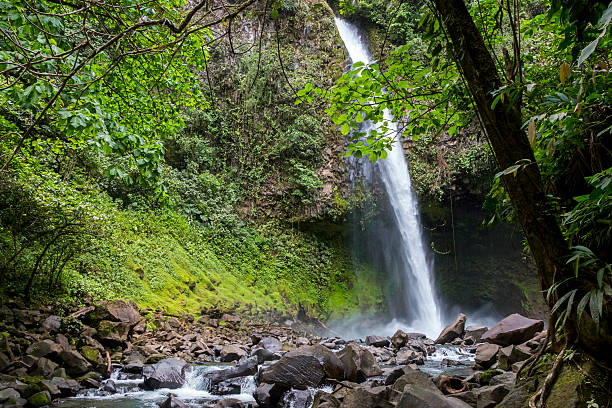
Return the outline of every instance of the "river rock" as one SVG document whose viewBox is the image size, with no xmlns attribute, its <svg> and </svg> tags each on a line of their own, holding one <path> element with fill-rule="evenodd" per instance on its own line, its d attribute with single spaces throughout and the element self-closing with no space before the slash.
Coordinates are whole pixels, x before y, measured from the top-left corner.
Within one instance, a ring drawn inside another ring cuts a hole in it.
<svg viewBox="0 0 612 408">
<path fill-rule="evenodd" d="M 146 366 L 143 370 L 144 382 L 143 389 L 152 390 L 162 388 L 167 388 L 174 389 L 179 388 L 185 383 L 185 374 L 188 364 L 183 360 L 175 358 L 167 358 L 151 366 Z"/>
<path fill-rule="evenodd" d="M 30 396 L 27 400 L 28 404 L 33 407 L 42 407 L 50 404 L 51 402 L 51 396 L 48 391 L 42 391 Z"/>
<path fill-rule="evenodd" d="M 378 336 L 370 335 L 372 336 L 367 336 L 365 340 L 367 345 L 377 347 L 385 347 L 390 345 L 390 340 L 386 337 Z"/>
<path fill-rule="evenodd" d="M 188 408 L 188 406 L 179 400 L 178 400 L 176 395 L 169 393 L 167 399 L 162 403 L 158 403 L 159 408 Z"/>
<path fill-rule="evenodd" d="M 94 320 L 106 320 L 126 323 L 131 327 L 136 325 L 142 319 L 140 314 L 134 307 L 122 300 L 112 300 L 97 303 L 94 310 L 90 315 L 90 318 Z"/>
<path fill-rule="evenodd" d="M 251 356 L 257 357 L 257 360 L 259 364 L 261 364 L 267 361 L 272 361 L 280 359 L 280 355 L 276 354 L 271 351 L 264 348 L 256 348 L 251 351 Z"/>
<path fill-rule="evenodd" d="M 92 369 L 91 364 L 80 354 L 74 350 L 64 350 L 59 353 L 59 357 L 63 363 L 67 373 L 72 376 L 77 376 L 82 375 L 86 373 Z"/>
<path fill-rule="evenodd" d="M 313 403 L 312 408 L 340 408 L 340 401 L 334 396 L 319 389 L 315 394 Z"/>
<path fill-rule="evenodd" d="M 465 328 L 464 339 L 472 339 L 474 343 L 478 342 L 483 334 L 489 330 L 486 326 L 469 326 Z"/>
<path fill-rule="evenodd" d="M 481 340 L 490 343 L 498 344 L 503 347 L 511 345 L 517 345 L 525 342 L 534 337 L 535 333 L 541 331 L 545 323 L 541 320 L 533 320 L 516 313 L 506 317 L 489 330 L 482 335 Z"/>
<path fill-rule="evenodd" d="M 396 360 L 397 364 L 402 365 L 412 364 L 412 363 L 420 365 L 424 364 L 424 357 L 422 353 L 411 349 L 407 347 L 402 347 L 398 352 L 396 356 Z"/>
<path fill-rule="evenodd" d="M 340 406 L 342 408 L 369 408 L 373 407 L 382 408 L 393 408 L 393 405 L 387 400 L 391 390 L 381 386 L 382 387 L 356 387 L 347 390 Z"/>
<path fill-rule="evenodd" d="M 443 330 L 435 341 L 436 344 L 444 344 L 449 343 L 454 340 L 462 336 L 464 332 L 465 324 L 467 319 L 466 315 L 460 313 L 456 318 L 454 322 L 448 326 Z"/>
<path fill-rule="evenodd" d="M 22 400 L 19 392 L 12 388 L 8 388 L 0 390 L 0 402 L 1 406 L 15 404 L 16 406 L 19 401 L 23 401 L 25 404 L 25 400 Z"/>
<path fill-rule="evenodd" d="M 230 362 L 238 360 L 243 357 L 246 357 L 247 353 L 241 348 L 237 345 L 225 345 L 221 350 L 219 355 L 222 362 Z"/>
<path fill-rule="evenodd" d="M 503 370 L 507 371 L 512 370 L 512 364 L 528 359 L 531 355 L 529 348 L 525 346 L 517 346 L 511 345 L 500 349 L 498 353 L 498 367 Z"/>
<path fill-rule="evenodd" d="M 398 329 L 394 334 L 391 339 L 391 340 L 392 345 L 397 349 L 401 349 L 400 348 L 406 345 L 409 339 L 408 334 L 403 331 Z"/>
<path fill-rule="evenodd" d="M 374 357 L 370 351 L 353 343 L 349 343 L 344 349 L 337 354 L 344 365 L 345 369 L 345 378 L 349 380 L 349 381 L 362 382 L 371 377 L 381 375 L 382 371 L 379 366 Z"/>
<path fill-rule="evenodd" d="M 264 370 L 261 374 L 260 378 L 262 382 L 281 385 L 287 388 L 293 387 L 302 389 L 308 386 L 316 387 L 326 378 L 342 380 L 344 376 L 344 366 L 341 360 L 332 352 L 320 344 L 309 346 L 304 346 L 291 351 L 287 353 L 279 360 Z"/>
<path fill-rule="evenodd" d="M 59 367 L 56 363 L 44 357 L 40 357 L 33 366 L 33 370 L 29 373 L 33 376 L 41 376 L 45 378 L 51 378 L 56 369 Z"/>
<path fill-rule="evenodd" d="M 251 357 L 241 364 L 226 369 L 213 371 L 208 373 L 206 373 L 206 377 L 210 380 L 212 384 L 216 384 L 229 379 L 238 377 L 242 377 L 257 374 L 257 369 L 258 361 L 257 357 Z"/>
<path fill-rule="evenodd" d="M 492 366 L 496 362 L 497 358 L 497 354 L 500 348 L 497 344 L 484 343 L 479 345 L 476 351 L 475 358 L 475 362 L 482 367 L 486 369 Z"/>
<path fill-rule="evenodd" d="M 277 407 L 278 403 L 286 389 L 285 387 L 275 384 L 261 383 L 254 392 L 253 396 L 256 401 L 260 407 L 265 408 L 270 408 Z"/>
</svg>

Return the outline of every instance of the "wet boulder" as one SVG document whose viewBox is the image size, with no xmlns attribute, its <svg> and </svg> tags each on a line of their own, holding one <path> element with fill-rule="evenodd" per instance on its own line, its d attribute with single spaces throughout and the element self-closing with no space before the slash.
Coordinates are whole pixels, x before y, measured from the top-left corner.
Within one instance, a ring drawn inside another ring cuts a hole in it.
<svg viewBox="0 0 612 408">
<path fill-rule="evenodd" d="M 497 354 L 500 348 L 498 345 L 488 343 L 484 343 L 479 345 L 476 351 L 475 358 L 475 362 L 480 366 L 486 369 L 492 366 L 497 360 Z"/>
<path fill-rule="evenodd" d="M 535 334 L 543 329 L 545 323 L 541 320 L 533 320 L 516 313 L 506 317 L 489 330 L 482 335 L 481 339 L 482 341 L 499 345 L 503 347 L 511 345 L 517 345 L 525 342 L 533 338 Z"/>
<path fill-rule="evenodd" d="M 280 351 L 282 349 L 283 345 L 279 340 L 273 337 L 264 337 L 259 341 L 258 345 L 269 351 L 274 352 Z"/>
<path fill-rule="evenodd" d="M 390 341 L 387 337 L 377 336 L 372 335 L 366 337 L 366 343 L 368 346 L 381 347 L 386 347 L 390 345 Z"/>
<path fill-rule="evenodd" d="M 271 365 L 262 372 L 260 376 L 261 382 L 272 384 L 278 384 L 288 388 L 293 387 L 301 389 L 310 386 L 315 387 L 321 384 L 325 378 L 330 378 L 340 380 L 344 379 L 344 366 L 341 360 L 332 352 L 324 346 L 318 344 L 311 346 L 304 346 L 291 351 L 287 353 L 279 360 Z"/>
<path fill-rule="evenodd" d="M 465 323 L 467 319 L 466 315 L 460 313 L 456 318 L 454 322 L 448 326 L 443 330 L 435 341 L 435 344 L 444 344 L 449 343 L 463 335 L 465 327 Z"/>
<path fill-rule="evenodd" d="M 415 364 L 422 365 L 424 362 L 424 357 L 423 353 L 419 352 L 407 347 L 402 347 L 397 353 L 396 358 L 396 362 L 400 365 Z"/>
<path fill-rule="evenodd" d="M 251 356 L 253 357 L 257 357 L 257 360 L 259 364 L 261 364 L 267 361 L 272 361 L 277 360 L 281 357 L 277 354 L 271 351 L 264 348 L 256 348 L 251 351 Z"/>
<path fill-rule="evenodd" d="M 161 403 L 158 403 L 159 408 L 187 408 L 188 406 L 179 400 L 175 394 L 170 393 L 165 401 Z"/>
<path fill-rule="evenodd" d="M 310 408 L 313 401 L 313 395 L 307 390 L 291 390 L 286 392 L 283 396 L 281 400 L 280 406 L 284 407 L 299 408 Z"/>
<path fill-rule="evenodd" d="M 210 380 L 212 384 L 216 384 L 230 379 L 232 378 L 248 376 L 249 375 L 253 375 L 257 373 L 257 368 L 258 362 L 257 357 L 251 357 L 242 363 L 232 367 L 226 369 L 218 370 L 206 373 L 206 377 Z"/>
<path fill-rule="evenodd" d="M 340 351 L 337 355 L 344 365 L 345 369 L 345 378 L 351 381 L 360 383 L 371 377 L 381 375 L 382 371 L 377 363 L 375 358 L 370 351 L 353 343 L 349 343 L 344 349 Z"/>
<path fill-rule="evenodd" d="M 188 363 L 183 360 L 175 358 L 167 358 L 151 366 L 144 367 L 143 372 L 144 380 L 143 389 L 152 390 L 162 388 L 167 388 L 174 389 L 179 388 L 185 383 L 185 373 L 188 367 Z"/>
</svg>

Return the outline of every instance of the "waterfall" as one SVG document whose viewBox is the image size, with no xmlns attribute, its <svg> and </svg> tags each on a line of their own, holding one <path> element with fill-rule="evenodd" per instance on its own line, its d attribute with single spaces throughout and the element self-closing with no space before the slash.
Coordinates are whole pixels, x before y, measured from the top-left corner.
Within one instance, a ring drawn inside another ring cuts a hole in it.
<svg viewBox="0 0 612 408">
<path fill-rule="evenodd" d="M 389 332 L 399 327 L 407 328 L 424 333 L 430 338 L 438 335 L 442 327 L 440 315 L 433 286 L 432 266 L 427 260 L 426 248 L 423 243 L 422 229 L 416 197 L 412 188 L 409 170 L 405 159 L 400 137 L 390 112 L 385 111 L 385 119 L 390 123 L 389 128 L 395 135 L 395 142 L 386 159 L 377 161 L 375 165 L 382 180 L 393 212 L 392 218 L 399 235 L 399 242 L 393 244 L 393 250 L 385 254 L 386 262 L 392 264 L 390 268 L 397 271 L 399 286 L 395 295 L 394 304 L 390 309 L 392 320 L 385 331 Z M 355 26 L 337 17 L 335 21 L 340 35 L 349 54 L 352 63 L 361 62 L 368 64 L 371 60 L 367 47 Z M 393 234 L 385 234 L 387 240 Z M 370 174 L 371 170 L 366 170 L 365 174 Z M 369 123 L 366 127 L 373 127 Z"/>
</svg>

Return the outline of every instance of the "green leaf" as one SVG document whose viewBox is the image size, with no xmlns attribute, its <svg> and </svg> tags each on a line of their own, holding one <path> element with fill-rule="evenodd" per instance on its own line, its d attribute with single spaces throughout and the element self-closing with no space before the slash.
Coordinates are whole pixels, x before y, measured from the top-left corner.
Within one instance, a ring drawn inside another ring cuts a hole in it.
<svg viewBox="0 0 612 408">
<path fill-rule="evenodd" d="M 342 125 L 341 130 L 341 132 L 344 136 L 348 135 L 350 131 L 350 127 L 348 123 L 346 122 Z"/>
<path fill-rule="evenodd" d="M 584 295 L 582 299 L 580 301 L 577 307 L 577 311 L 578 325 L 580 322 L 580 320 L 586 306 L 588 302 L 592 292 L 588 292 L 588 293 Z"/>
</svg>

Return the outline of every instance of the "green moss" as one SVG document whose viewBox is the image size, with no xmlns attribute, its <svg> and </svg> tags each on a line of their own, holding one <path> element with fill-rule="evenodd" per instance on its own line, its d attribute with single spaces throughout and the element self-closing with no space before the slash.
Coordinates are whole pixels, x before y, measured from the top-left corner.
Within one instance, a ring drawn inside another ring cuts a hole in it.
<svg viewBox="0 0 612 408">
<path fill-rule="evenodd" d="M 101 356 L 97 349 L 94 348 L 90 346 L 83 346 L 80 351 L 83 356 L 89 361 L 97 365 L 103 363 Z"/>
<path fill-rule="evenodd" d="M 48 391 L 41 391 L 29 397 L 27 401 L 28 401 L 29 405 L 36 407 L 41 407 L 50 404 L 51 400 L 51 397 Z"/>
</svg>

